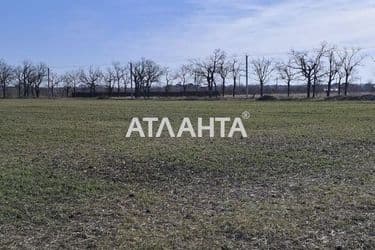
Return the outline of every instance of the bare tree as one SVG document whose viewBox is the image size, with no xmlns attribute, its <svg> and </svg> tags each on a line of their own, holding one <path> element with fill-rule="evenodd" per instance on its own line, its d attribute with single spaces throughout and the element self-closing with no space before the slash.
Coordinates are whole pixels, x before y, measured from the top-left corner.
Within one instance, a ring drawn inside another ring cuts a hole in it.
<svg viewBox="0 0 375 250">
<path fill-rule="evenodd" d="M 346 48 L 339 52 L 339 56 L 342 66 L 343 73 L 344 75 L 344 95 L 347 96 L 349 85 L 352 80 L 353 80 L 353 76 L 358 68 L 359 67 L 366 56 L 360 53 L 361 49 L 356 48 L 352 48 L 348 49 Z"/>
<path fill-rule="evenodd" d="M 106 72 L 104 73 L 103 74 L 103 78 L 105 82 L 105 87 L 106 87 L 108 92 L 107 93 L 110 98 L 112 95 L 115 82 L 115 73 L 116 73 L 112 68 L 108 68 Z"/>
<path fill-rule="evenodd" d="M 241 65 L 238 58 L 235 56 L 234 55 L 228 63 L 229 65 L 230 75 L 231 73 L 233 80 L 233 82 L 232 95 L 234 99 L 235 97 L 237 85 L 237 81 L 240 77 L 241 69 Z"/>
<path fill-rule="evenodd" d="M 307 98 L 311 98 L 311 87 L 313 87 L 313 96 L 315 96 L 315 91 L 316 85 L 318 81 L 321 76 L 322 64 L 321 59 L 325 52 L 325 44 L 322 44 L 321 48 L 312 52 L 299 52 L 292 50 L 292 61 L 293 65 L 292 67 L 296 70 L 298 70 L 301 75 L 306 79 L 307 85 Z"/>
<path fill-rule="evenodd" d="M 272 59 L 264 58 L 264 57 L 260 59 L 253 59 L 251 62 L 252 67 L 255 75 L 260 85 L 260 96 L 264 96 L 264 85 L 267 83 L 271 76 L 274 70 L 273 63 Z"/>
<path fill-rule="evenodd" d="M 69 97 L 69 93 L 71 89 L 72 91 L 72 96 L 74 97 L 76 96 L 76 92 L 77 84 L 79 83 L 80 73 L 79 71 L 70 71 L 72 72 L 68 72 L 63 75 L 62 75 L 61 79 L 62 81 L 65 85 L 66 92 L 66 96 Z"/>
<path fill-rule="evenodd" d="M 6 98 L 6 89 L 9 83 L 13 80 L 14 76 L 14 71 L 13 67 L 9 65 L 2 60 L 0 60 L 0 82 L 2 89 L 2 94 L 3 98 Z"/>
<path fill-rule="evenodd" d="M 345 77 L 345 73 L 342 67 L 341 66 L 337 75 L 336 82 L 338 90 L 338 95 L 341 96 L 342 92 L 342 84 L 343 80 Z"/>
<path fill-rule="evenodd" d="M 151 60 L 146 60 L 146 79 L 145 77 L 146 82 L 144 83 L 146 83 L 144 91 L 144 96 L 150 97 L 150 90 L 153 83 L 158 82 L 160 81 L 160 77 L 164 74 L 162 67 L 158 64 Z"/>
<path fill-rule="evenodd" d="M 51 96 L 53 98 L 55 98 L 56 95 L 55 90 L 56 88 L 58 91 L 60 83 L 64 82 L 63 81 L 63 77 L 58 75 L 59 74 L 51 72 L 50 75 L 50 80 Z"/>
<path fill-rule="evenodd" d="M 293 69 L 292 66 L 290 59 L 287 63 L 279 63 L 276 68 L 277 68 L 278 74 L 281 79 L 287 84 L 287 96 L 290 97 L 291 87 L 291 83 L 295 78 L 296 74 Z"/>
<path fill-rule="evenodd" d="M 332 47 L 326 50 L 326 57 L 328 62 L 327 75 L 327 97 L 330 97 L 331 94 L 332 84 L 339 76 L 341 66 L 340 60 L 338 60 L 337 52 L 337 48 L 336 47 Z M 341 83 L 341 78 L 340 81 Z"/>
<path fill-rule="evenodd" d="M 299 70 L 300 74 L 306 79 L 307 83 L 307 98 L 310 98 L 311 94 L 311 88 L 313 80 L 313 72 L 317 65 L 315 61 L 315 57 L 313 60 L 309 55 L 308 52 L 302 52 L 292 51 L 293 59 L 294 69 Z"/>
<path fill-rule="evenodd" d="M 170 68 L 169 67 L 165 67 L 163 71 L 164 72 L 165 82 L 165 92 L 168 94 L 170 86 L 170 84 L 173 79 Z"/>
<path fill-rule="evenodd" d="M 16 68 L 16 75 L 17 81 L 18 97 L 21 97 L 21 91 L 23 88 L 23 95 L 24 97 L 29 96 L 30 86 L 31 81 L 32 83 L 33 66 L 31 62 L 27 61 L 24 61 L 21 65 Z"/>
<path fill-rule="evenodd" d="M 132 69 L 133 71 L 132 73 L 135 86 L 135 97 L 139 97 L 140 91 L 143 91 L 143 95 L 145 98 L 150 96 L 150 90 L 153 83 L 160 81 L 160 77 L 163 75 L 163 71 L 161 66 L 154 62 L 154 61 L 142 58 L 140 61 L 131 64 L 133 65 Z"/>
<path fill-rule="evenodd" d="M 183 88 L 183 94 L 185 97 L 186 93 L 187 85 L 188 78 L 191 73 L 191 67 L 190 69 L 189 65 L 184 64 L 178 69 L 176 74 L 175 77 L 179 81 Z"/>
<path fill-rule="evenodd" d="M 92 67 L 91 66 L 87 72 L 83 70 L 81 71 L 80 76 L 80 81 L 84 84 L 89 87 L 90 91 L 90 95 L 91 97 L 95 96 L 96 92 L 96 88 L 97 86 L 100 82 L 102 80 L 103 74 L 101 70 L 97 68 L 95 69 Z"/>
<path fill-rule="evenodd" d="M 195 72 L 199 75 L 205 78 L 208 88 L 209 92 L 209 96 L 212 97 L 213 89 L 217 89 L 216 81 L 215 80 L 215 76 L 218 72 L 218 69 L 221 63 L 225 58 L 225 52 L 219 49 L 218 49 L 213 52 L 215 53 L 205 60 L 197 60 L 193 61 L 194 69 L 195 67 Z"/>
<path fill-rule="evenodd" d="M 225 52 L 223 56 L 223 57 L 219 64 L 218 71 L 218 73 L 221 79 L 222 87 L 222 94 L 223 98 L 225 96 L 226 82 L 227 78 L 231 71 L 231 67 L 230 63 L 226 61 L 226 57 Z"/>
<path fill-rule="evenodd" d="M 127 85 L 129 81 L 128 67 L 122 65 L 118 62 L 114 62 L 112 65 L 113 79 L 115 83 L 117 86 L 117 95 L 120 96 L 121 92 L 121 85 L 125 86 L 124 87 L 124 92 L 126 95 L 127 89 Z"/>
<path fill-rule="evenodd" d="M 30 80 L 32 95 L 38 98 L 40 97 L 40 87 L 44 80 L 47 75 L 48 68 L 46 64 L 42 63 L 39 64 L 32 67 L 32 73 L 31 82 Z"/>
<path fill-rule="evenodd" d="M 198 95 L 199 89 L 203 84 L 204 82 L 204 77 L 196 71 L 194 65 L 192 64 L 189 66 L 190 70 L 190 76 L 193 78 L 195 90 Z"/>
<path fill-rule="evenodd" d="M 324 61 L 322 60 L 325 54 L 327 54 L 328 48 L 327 50 L 328 46 L 327 42 L 322 42 L 319 48 L 318 48 L 312 51 L 315 53 L 317 65 L 314 69 L 313 72 L 313 98 L 315 98 L 317 94 L 317 85 L 322 82 L 323 82 L 323 78 L 326 76 L 327 72 L 325 69 Z"/>
<path fill-rule="evenodd" d="M 61 77 L 62 82 L 64 85 L 66 96 L 67 97 L 69 97 L 69 92 L 71 88 L 72 88 L 74 83 L 72 81 L 70 77 L 70 73 L 66 72 L 68 73 L 64 73 Z"/>
<path fill-rule="evenodd" d="M 135 98 L 138 98 L 140 96 L 140 92 L 144 85 L 145 80 L 146 78 L 145 73 L 146 69 L 145 64 L 145 59 L 141 59 L 143 60 L 133 63 L 132 64 L 132 75 L 134 82 L 134 86 L 135 90 L 134 92 Z"/>
</svg>

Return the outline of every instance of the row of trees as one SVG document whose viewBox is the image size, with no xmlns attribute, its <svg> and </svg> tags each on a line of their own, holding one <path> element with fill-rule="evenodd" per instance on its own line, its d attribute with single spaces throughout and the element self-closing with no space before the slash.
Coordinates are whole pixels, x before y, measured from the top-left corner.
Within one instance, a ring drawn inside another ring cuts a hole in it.
<svg viewBox="0 0 375 250">
<path fill-rule="evenodd" d="M 343 86 L 344 94 L 347 97 L 349 86 L 354 80 L 354 76 L 365 57 L 362 53 L 360 49 L 352 48 L 339 49 L 335 46 L 330 46 L 324 42 L 320 48 L 309 51 L 291 51 L 288 62 L 275 62 L 271 59 L 265 58 L 257 59 L 250 61 L 260 85 L 260 95 L 263 96 L 263 87 L 269 80 L 275 70 L 279 78 L 283 80 L 287 86 L 288 92 L 288 96 L 290 96 L 290 86 L 293 81 L 305 81 L 307 93 L 307 98 L 315 97 L 317 93 L 317 86 L 324 83 L 327 87 L 326 93 L 328 97 L 331 95 L 333 85 L 336 84 L 338 88 L 338 95 L 341 95 Z"/>
<path fill-rule="evenodd" d="M 308 52 L 300 52 L 292 51 L 292 57 L 288 64 L 280 67 L 284 73 L 288 67 L 292 77 L 295 73 L 299 74 L 305 81 L 307 85 L 307 97 L 311 97 L 311 88 L 313 97 L 316 97 L 316 88 L 318 84 L 326 82 L 327 86 L 327 96 L 330 96 L 333 83 L 336 83 L 338 87 L 338 93 L 341 94 L 341 88 L 343 83 L 345 97 L 348 94 L 349 84 L 353 82 L 355 78 L 354 77 L 361 63 L 365 58 L 365 54 L 361 54 L 361 50 L 356 48 L 349 48 L 339 49 L 334 46 L 330 46 L 325 43 L 323 43 L 320 48 L 315 50 L 310 53 Z M 290 80 L 290 77 L 286 76 L 286 81 Z"/>
<path fill-rule="evenodd" d="M 114 63 L 105 70 L 92 67 L 86 70 L 80 70 L 68 72 L 59 75 L 50 71 L 49 67 L 43 63 L 36 64 L 26 61 L 18 66 L 14 67 L 0 60 L 0 81 L 3 97 L 7 97 L 6 88 L 10 86 L 17 88 L 18 97 L 39 97 L 41 86 L 45 86 L 48 91 L 48 96 L 54 97 L 54 89 L 63 87 L 66 92 L 66 96 L 76 96 L 77 89 L 88 88 L 91 96 L 95 96 L 97 87 L 100 86 L 105 88 L 109 96 L 124 94 L 129 90 L 136 97 L 149 97 L 153 84 L 164 82 L 165 92 L 168 92 L 172 85 L 177 84 L 181 86 L 185 95 L 188 85 L 206 86 L 210 97 L 221 94 L 223 96 L 228 92 L 227 87 L 230 82 L 232 96 L 235 97 L 239 81 L 243 75 L 252 75 L 259 85 L 259 95 L 264 96 L 264 86 L 275 76 L 283 81 L 287 87 L 287 95 L 291 95 L 291 85 L 295 82 L 306 84 L 307 98 L 316 97 L 318 84 L 327 86 L 327 96 L 331 95 L 333 85 L 338 86 L 338 95 L 347 95 L 349 86 L 354 81 L 354 76 L 365 57 L 358 48 L 339 48 L 322 43 L 320 47 L 309 51 L 290 51 L 287 61 L 280 61 L 270 58 L 254 58 L 249 61 L 247 56 L 245 64 L 238 56 L 228 56 L 223 50 L 215 50 L 212 55 L 204 59 L 191 60 L 174 71 L 160 65 L 152 60 L 144 59 L 124 65 L 119 63 Z"/>
<path fill-rule="evenodd" d="M 33 64 L 29 62 L 24 62 L 22 66 L 19 66 L 15 68 L 5 63 L 4 61 L 0 60 L 0 83 L 2 87 L 2 91 L 4 99 L 6 96 L 6 87 L 16 81 L 15 86 L 17 86 L 18 92 L 18 96 L 22 95 L 26 97 L 32 95 L 39 98 L 41 84 L 42 84 L 46 76 L 48 71 L 48 67 L 43 63 L 37 64 Z"/>
</svg>

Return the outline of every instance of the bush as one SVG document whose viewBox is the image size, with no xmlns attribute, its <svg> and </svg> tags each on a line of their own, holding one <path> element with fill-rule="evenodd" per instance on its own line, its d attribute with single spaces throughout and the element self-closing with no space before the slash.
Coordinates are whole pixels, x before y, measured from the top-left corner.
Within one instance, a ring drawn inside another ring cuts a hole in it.
<svg viewBox="0 0 375 250">
<path fill-rule="evenodd" d="M 326 100 L 339 101 L 375 101 L 375 95 L 374 95 L 368 94 L 370 95 L 354 96 L 338 96 L 330 97 L 326 98 Z"/>
</svg>

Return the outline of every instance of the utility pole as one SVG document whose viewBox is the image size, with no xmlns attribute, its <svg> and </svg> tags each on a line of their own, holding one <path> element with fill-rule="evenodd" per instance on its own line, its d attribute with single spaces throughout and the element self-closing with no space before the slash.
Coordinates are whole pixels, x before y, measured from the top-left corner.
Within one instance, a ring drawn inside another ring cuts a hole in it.
<svg viewBox="0 0 375 250">
<path fill-rule="evenodd" d="M 48 66 L 47 71 L 47 93 L 49 99 L 50 97 L 50 69 Z"/>
<path fill-rule="evenodd" d="M 198 77 L 197 72 L 194 72 L 194 85 L 196 90 L 197 96 L 199 91 L 198 81 Z"/>
<path fill-rule="evenodd" d="M 248 55 L 246 55 L 246 97 L 248 100 L 249 96 L 249 75 L 248 60 Z"/>
<path fill-rule="evenodd" d="M 134 95 L 133 90 L 133 65 L 130 61 L 130 77 L 131 91 L 131 98 L 133 98 L 133 93 Z"/>
</svg>

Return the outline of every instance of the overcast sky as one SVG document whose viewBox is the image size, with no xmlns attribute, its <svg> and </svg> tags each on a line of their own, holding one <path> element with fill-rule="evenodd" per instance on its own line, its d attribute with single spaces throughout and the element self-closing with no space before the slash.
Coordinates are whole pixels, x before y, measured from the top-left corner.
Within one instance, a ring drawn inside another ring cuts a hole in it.
<svg viewBox="0 0 375 250">
<path fill-rule="evenodd" d="M 253 55 L 278 57 L 292 49 L 309 49 L 317 46 L 323 41 L 339 45 L 361 47 L 370 55 L 375 55 L 375 0 L 369 0 L 233 0 L 99 0 L 73 0 L 55 1 L 1 0 L 2 15 L 0 23 L 0 57 L 14 64 L 29 59 L 37 62 L 42 61 L 61 70 L 90 65 L 106 65 L 114 61 L 125 62 L 143 57 L 147 57 L 172 67 L 191 58 L 206 56 L 216 48 L 221 48 L 232 54 L 244 55 L 246 53 Z M 369 64 L 362 70 L 363 80 L 375 79 L 375 63 Z"/>
</svg>

